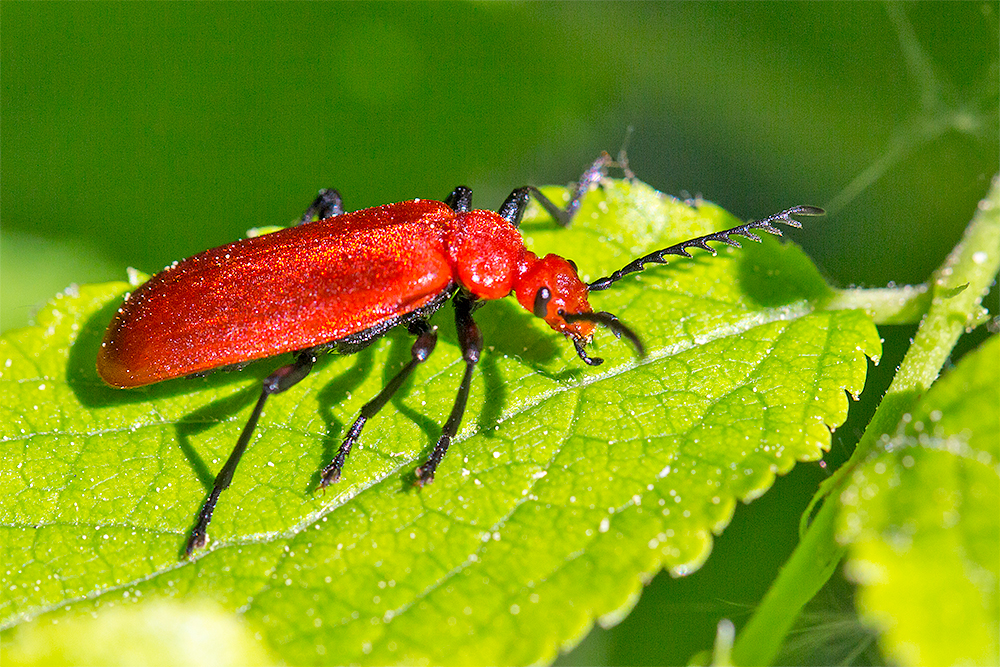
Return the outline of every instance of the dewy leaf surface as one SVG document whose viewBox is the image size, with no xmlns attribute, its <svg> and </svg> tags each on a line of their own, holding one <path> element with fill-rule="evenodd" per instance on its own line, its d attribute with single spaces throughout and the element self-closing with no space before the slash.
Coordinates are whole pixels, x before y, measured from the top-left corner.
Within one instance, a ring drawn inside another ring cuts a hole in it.
<svg viewBox="0 0 1000 667">
<path fill-rule="evenodd" d="M 409 359 L 410 340 L 400 331 L 355 356 L 325 358 L 304 382 L 269 402 L 251 446 L 216 511 L 210 548 L 184 563 L 178 557 L 214 474 L 229 454 L 264 378 L 279 361 L 257 362 L 242 372 L 162 383 L 143 390 L 121 391 L 106 388 L 93 371 L 96 349 L 127 284 L 83 286 L 60 296 L 38 315 L 38 326 L 10 333 L 0 343 L 3 564 L 0 616 L 5 629 L 156 598 L 211 599 L 247 619 L 272 651 L 291 663 L 525 663 L 548 660 L 580 639 L 596 619 L 613 624 L 632 608 L 644 582 L 663 567 L 680 576 L 700 567 L 740 499 L 756 498 L 797 461 L 818 460 L 847 412 L 848 396 L 863 390 L 867 356 L 878 357 L 880 340 L 869 317 L 859 312 L 823 312 L 829 289 L 798 248 L 768 240 L 655 267 L 592 296 L 593 307 L 614 313 L 640 333 L 650 355 L 641 360 L 607 331 L 598 331 L 595 352 L 607 360 L 599 369 L 584 367 L 569 344 L 509 299 L 488 304 L 476 313 L 486 344 L 464 423 L 433 484 L 421 490 L 412 486 L 412 471 L 433 447 L 462 373 L 450 312 L 434 317 L 442 332 L 436 352 L 385 410 L 370 422 L 338 485 L 317 493 L 318 470 L 330 460 L 359 408 Z M 530 212 L 522 226 L 531 249 L 575 258 L 586 280 L 605 275 L 642 253 L 738 223 L 711 203 L 680 203 L 640 183 L 610 180 L 588 196 L 572 228 L 558 231 L 541 213 Z"/>
<path fill-rule="evenodd" d="M 858 605 L 863 617 L 881 630 L 881 645 L 887 657 L 902 665 L 995 665 L 1000 645 L 1000 513 L 1000 382 L 1000 337 L 993 336 L 933 386 L 917 408 L 901 422 L 898 433 L 885 443 L 884 451 L 865 462 L 854 474 L 851 486 L 843 493 L 840 539 L 851 543 L 847 571 L 860 585 Z"/>
</svg>

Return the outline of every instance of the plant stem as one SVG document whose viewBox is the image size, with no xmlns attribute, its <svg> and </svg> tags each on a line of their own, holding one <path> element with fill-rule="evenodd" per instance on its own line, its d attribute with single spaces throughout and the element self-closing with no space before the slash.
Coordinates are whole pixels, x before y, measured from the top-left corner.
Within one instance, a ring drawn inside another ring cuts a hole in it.
<svg viewBox="0 0 1000 667">
<path fill-rule="evenodd" d="M 1000 269 L 1000 178 L 998 174 L 958 244 L 931 279 L 927 297 L 917 295 L 906 303 L 899 303 L 897 313 L 905 313 L 919 299 L 929 298 L 929 308 L 882 402 L 848 462 L 823 483 L 804 515 L 800 542 L 752 617 L 737 638 L 732 653 L 733 663 L 739 665 L 764 665 L 772 663 L 801 609 L 825 584 L 846 552 L 848 545 L 840 543 L 835 536 L 840 502 L 824 502 L 810 524 L 806 524 L 815 504 L 826 498 L 835 500 L 848 484 L 856 467 L 879 449 L 886 438 L 894 432 L 903 416 L 935 380 L 961 334 L 987 320 L 981 302 Z M 845 305 L 859 290 L 841 292 L 834 300 L 843 298 Z"/>
<path fill-rule="evenodd" d="M 907 285 L 899 287 L 875 288 L 855 288 L 834 290 L 834 296 L 823 305 L 824 309 L 833 310 L 865 310 L 878 325 L 901 324 L 913 324 L 919 322 L 929 309 L 931 302 L 931 292 L 927 284 L 913 286 Z"/>
</svg>

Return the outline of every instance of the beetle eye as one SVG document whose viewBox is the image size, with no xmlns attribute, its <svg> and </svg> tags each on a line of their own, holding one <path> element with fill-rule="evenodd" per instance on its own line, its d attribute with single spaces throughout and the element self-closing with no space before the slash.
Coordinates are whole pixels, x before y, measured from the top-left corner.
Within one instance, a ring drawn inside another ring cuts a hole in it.
<svg viewBox="0 0 1000 667">
<path fill-rule="evenodd" d="M 543 286 L 537 291 L 534 302 L 533 313 L 540 318 L 545 318 L 547 314 L 547 307 L 548 303 L 551 298 L 551 292 L 547 287 Z"/>
</svg>

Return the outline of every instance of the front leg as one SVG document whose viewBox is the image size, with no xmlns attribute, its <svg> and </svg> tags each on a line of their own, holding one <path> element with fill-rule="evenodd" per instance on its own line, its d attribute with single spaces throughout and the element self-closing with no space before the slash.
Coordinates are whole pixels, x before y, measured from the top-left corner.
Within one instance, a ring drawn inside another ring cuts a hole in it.
<svg viewBox="0 0 1000 667">
<path fill-rule="evenodd" d="M 482 337 L 479 329 L 472 317 L 472 313 L 476 306 L 476 297 L 460 292 L 454 299 L 456 326 L 459 342 L 466 368 L 450 416 L 443 426 L 441 435 L 428 459 L 415 472 L 417 485 L 424 486 L 432 482 L 436 470 L 458 430 L 466 407 L 473 370 L 480 357 L 482 346 Z"/>
</svg>

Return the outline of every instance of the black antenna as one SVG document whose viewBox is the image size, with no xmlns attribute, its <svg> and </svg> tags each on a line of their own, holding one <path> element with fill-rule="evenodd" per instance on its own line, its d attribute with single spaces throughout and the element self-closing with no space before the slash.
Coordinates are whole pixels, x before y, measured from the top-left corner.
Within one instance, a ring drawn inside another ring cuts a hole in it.
<svg viewBox="0 0 1000 667">
<path fill-rule="evenodd" d="M 794 215 L 817 216 L 826 214 L 823 209 L 814 206 L 800 205 L 760 220 L 752 221 L 736 227 L 688 240 L 648 254 L 633 261 L 610 275 L 591 282 L 588 287 L 591 292 L 604 290 L 628 274 L 642 271 L 647 263 L 667 263 L 666 255 L 693 257 L 686 249 L 696 247 L 709 251 L 714 255 L 717 251 L 707 243 L 717 241 L 739 248 L 741 243 L 729 237 L 736 234 L 758 242 L 762 240 L 750 230 L 761 230 L 781 237 L 781 231 L 773 226 L 772 223 L 780 223 L 800 229 L 802 224 L 790 216 Z"/>
</svg>

